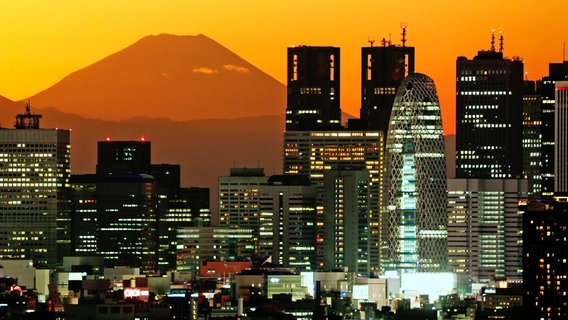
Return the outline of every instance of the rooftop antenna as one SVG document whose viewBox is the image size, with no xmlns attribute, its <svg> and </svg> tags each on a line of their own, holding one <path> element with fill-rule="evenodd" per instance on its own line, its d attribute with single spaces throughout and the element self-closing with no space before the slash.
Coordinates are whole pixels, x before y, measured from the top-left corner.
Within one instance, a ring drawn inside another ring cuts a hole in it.
<svg viewBox="0 0 568 320">
<path fill-rule="evenodd" d="M 369 42 L 371 47 L 373 47 L 373 45 L 375 41 L 375 39 L 371 37 L 369 37 L 368 39 L 368 43 Z"/>
<path fill-rule="evenodd" d="M 563 62 L 566 61 L 565 55 L 566 47 L 566 42 L 563 42 L 563 60 L 562 60 Z"/>
<path fill-rule="evenodd" d="M 499 48 L 499 52 L 503 52 L 504 46 L 504 38 L 502 32 L 503 31 L 500 31 L 500 35 L 499 40 L 500 43 Z"/>
<path fill-rule="evenodd" d="M 385 47 L 387 44 L 387 42 L 385 38 L 383 37 L 381 41 L 382 46 Z"/>
<path fill-rule="evenodd" d="M 389 36 L 388 45 L 391 46 L 392 44 L 391 38 L 391 34 L 389 31 Z"/>
<path fill-rule="evenodd" d="M 493 28 L 491 36 L 491 44 L 490 51 L 494 52 L 495 50 L 495 38 L 494 31 L 495 31 Z"/>
<path fill-rule="evenodd" d="M 402 33 L 402 47 L 405 47 L 405 44 L 407 40 L 406 39 L 406 23 L 401 23 Z"/>
</svg>

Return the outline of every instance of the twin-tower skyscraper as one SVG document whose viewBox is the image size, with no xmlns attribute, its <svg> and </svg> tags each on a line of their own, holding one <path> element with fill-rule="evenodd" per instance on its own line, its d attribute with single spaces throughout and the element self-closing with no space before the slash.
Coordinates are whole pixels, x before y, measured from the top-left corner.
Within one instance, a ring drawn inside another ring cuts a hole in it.
<svg viewBox="0 0 568 320">
<path fill-rule="evenodd" d="M 341 128 L 340 88 L 340 49 L 336 47 L 324 47 L 299 46 L 288 48 L 288 77 L 287 82 L 288 88 L 286 118 L 286 130 L 332 130 Z M 407 76 L 414 73 L 414 47 L 400 46 L 393 45 L 383 39 L 381 46 L 362 47 L 361 70 L 361 98 L 360 121 L 354 122 L 349 126 L 367 130 L 380 130 L 386 134 L 396 92 L 402 81 Z M 405 34 L 403 27 L 403 45 L 406 41 Z"/>
<path fill-rule="evenodd" d="M 340 91 L 340 50 L 336 47 L 322 47 L 302 46 L 288 48 L 288 97 L 286 113 L 286 131 L 284 135 L 284 174 L 307 174 L 313 183 L 320 186 L 321 193 L 331 189 L 323 186 L 327 176 L 333 173 L 337 194 L 331 198 L 327 193 L 321 194 L 318 209 L 316 254 L 321 257 L 316 268 L 330 269 L 329 264 L 348 266 L 358 273 L 371 275 L 390 269 L 405 269 L 409 271 L 441 271 L 447 268 L 446 229 L 446 172 L 440 108 L 434 82 L 427 76 L 414 73 L 414 47 L 406 47 L 406 29 L 402 28 L 402 45 L 395 45 L 383 40 L 380 45 L 361 48 L 361 98 L 360 119 L 351 119 L 347 127 L 341 125 Z M 344 186 L 349 176 L 348 171 L 369 172 L 366 201 L 360 185 L 357 190 L 351 191 L 361 200 L 351 208 L 345 206 L 343 200 L 350 197 Z M 351 231 L 342 227 L 349 218 L 359 222 L 350 225 Z"/>
</svg>

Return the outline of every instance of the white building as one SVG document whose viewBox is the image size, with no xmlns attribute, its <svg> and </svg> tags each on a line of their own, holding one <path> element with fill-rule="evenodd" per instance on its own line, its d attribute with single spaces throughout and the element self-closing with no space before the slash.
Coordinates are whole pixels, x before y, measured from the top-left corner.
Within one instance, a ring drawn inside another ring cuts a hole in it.
<svg viewBox="0 0 568 320">
<path fill-rule="evenodd" d="M 487 283 L 495 276 L 511 279 L 522 279 L 522 212 L 519 207 L 519 203 L 524 203 L 527 198 L 527 180 L 513 179 L 448 179 L 448 252 L 449 266 L 460 278 L 459 288 L 466 289 L 467 284 L 479 282 Z"/>
<path fill-rule="evenodd" d="M 39 129 L 39 122 L 41 115 L 31 113 L 27 104 L 27 113 L 16 116 L 16 129 L 0 128 L 0 259 L 32 259 L 35 265 L 52 266 L 65 255 L 69 255 L 71 239 L 69 198 L 70 194 L 70 131 L 58 129 Z"/>
</svg>

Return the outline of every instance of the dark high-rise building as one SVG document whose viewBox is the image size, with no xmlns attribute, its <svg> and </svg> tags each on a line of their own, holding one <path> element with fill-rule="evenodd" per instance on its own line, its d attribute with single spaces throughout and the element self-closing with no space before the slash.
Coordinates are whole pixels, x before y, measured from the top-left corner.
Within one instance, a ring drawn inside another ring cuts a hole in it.
<svg viewBox="0 0 568 320">
<path fill-rule="evenodd" d="M 286 119 L 286 130 L 322 130 L 339 128 L 341 124 L 340 95 L 340 49 L 335 47 L 322 47 L 300 46 L 288 48 L 288 89 Z"/>
<path fill-rule="evenodd" d="M 541 161 L 541 101 L 540 96 L 536 91 L 535 81 L 524 80 L 523 110 L 523 136 L 522 140 L 523 148 L 523 172 L 528 181 L 528 191 L 530 196 L 539 196 L 541 191 L 541 170 L 542 166 Z"/>
<path fill-rule="evenodd" d="M 555 88 L 556 86 L 555 103 L 555 156 L 554 158 L 555 166 L 554 177 L 555 175 L 554 191 L 555 195 L 568 195 L 568 123 L 568 81 L 556 81 Z"/>
<path fill-rule="evenodd" d="M 152 176 L 145 174 L 111 174 L 98 177 L 96 194 L 97 208 L 97 252 L 105 258 L 105 267 L 123 266 L 138 267 L 145 273 L 155 273 L 157 269 L 157 224 L 155 204 L 155 182 Z"/>
<path fill-rule="evenodd" d="M 568 204 L 565 199 L 557 199 L 553 200 L 528 202 L 523 218 L 523 278 L 524 292 L 523 301 L 528 317 L 525 319 L 568 319 L 568 245 L 567 241 L 568 235 Z"/>
<path fill-rule="evenodd" d="M 72 235 L 71 239 L 72 255 L 77 256 L 96 256 L 98 251 L 97 241 L 98 233 L 97 234 L 98 222 L 97 197 L 97 175 L 93 174 L 85 174 L 83 175 L 73 174 L 70 180 L 73 191 L 72 212 Z"/>
<path fill-rule="evenodd" d="M 151 174 L 151 143 L 143 139 L 139 141 L 112 141 L 108 138 L 107 141 L 98 141 L 97 165 L 96 174 L 112 174 L 135 173 L 142 173 Z"/>
<path fill-rule="evenodd" d="M 541 96 L 542 122 L 541 130 L 542 136 L 541 160 L 542 164 L 541 172 L 542 178 L 542 195 L 548 197 L 554 195 L 554 188 L 555 178 L 554 174 L 555 166 L 554 158 L 555 142 L 555 81 L 568 80 L 568 60 L 561 63 L 549 63 L 549 75 L 541 79 L 539 88 L 539 92 Z"/>
<path fill-rule="evenodd" d="M 124 265 L 141 268 L 144 273 L 163 273 L 175 269 L 177 249 L 177 228 L 199 225 L 208 225 L 210 220 L 209 197 L 209 189 L 195 188 L 180 188 L 180 166 L 176 164 L 150 164 L 151 145 L 149 141 L 107 141 L 98 142 L 99 151 L 97 169 L 97 174 L 85 175 L 74 175 L 72 181 L 74 191 L 72 224 L 73 228 L 72 244 L 74 255 L 103 255 L 106 266 Z"/>
<path fill-rule="evenodd" d="M 26 113 L 17 115 L 14 129 L 0 128 L 0 259 L 31 259 L 36 265 L 51 266 L 62 260 L 62 256 L 70 254 L 71 235 L 70 176 L 70 130 L 40 128 L 40 114 L 31 114 L 29 103 L 26 107 Z"/>
<path fill-rule="evenodd" d="M 456 65 L 457 69 L 456 96 L 456 178 L 519 178 L 523 176 L 522 131 L 523 89 L 523 62 L 518 58 L 504 58 L 502 51 L 495 51 L 493 46 L 490 51 L 481 51 L 471 60 L 464 57 L 458 57 Z"/>
<path fill-rule="evenodd" d="M 405 46 L 406 40 L 406 30 L 403 26 L 403 42 L 402 46 L 395 46 L 383 39 L 380 46 L 374 47 L 374 46 L 362 48 L 362 62 L 361 71 L 362 79 L 360 120 L 371 130 L 380 130 L 386 135 L 393 103 L 398 88 L 403 79 L 410 74 L 414 73 L 414 47 L 409 47 Z"/>
</svg>

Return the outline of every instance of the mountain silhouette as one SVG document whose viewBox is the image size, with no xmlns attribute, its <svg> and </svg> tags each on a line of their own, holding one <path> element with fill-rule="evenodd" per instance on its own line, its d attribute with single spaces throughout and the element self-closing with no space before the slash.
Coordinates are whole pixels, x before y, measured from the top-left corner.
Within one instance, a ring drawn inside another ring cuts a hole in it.
<svg viewBox="0 0 568 320">
<path fill-rule="evenodd" d="M 284 85 L 213 40 L 203 35 L 185 36 L 162 34 L 155 36 L 147 36 L 126 48 L 78 71 L 72 73 L 51 87 L 24 100 L 31 100 L 35 108 L 54 107 L 63 112 L 77 114 L 87 118 L 106 120 L 123 120 L 135 117 L 164 118 L 177 121 L 216 118 L 234 118 L 284 114 L 286 97 L 286 89 Z"/>
</svg>

